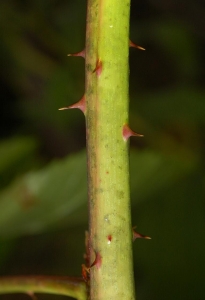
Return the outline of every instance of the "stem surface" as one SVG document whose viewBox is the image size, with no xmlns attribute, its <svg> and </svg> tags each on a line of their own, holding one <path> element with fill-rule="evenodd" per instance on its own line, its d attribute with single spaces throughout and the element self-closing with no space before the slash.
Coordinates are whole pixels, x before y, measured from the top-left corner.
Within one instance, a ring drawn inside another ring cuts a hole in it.
<svg viewBox="0 0 205 300">
<path fill-rule="evenodd" d="M 86 90 L 85 94 L 86 104 L 87 153 L 88 167 L 89 220 L 90 266 L 95 261 L 94 265 L 90 270 L 90 300 L 108 299 L 117 300 L 128 300 L 135 299 L 133 272 L 132 243 L 132 237 L 130 203 L 129 174 L 128 141 L 123 138 L 123 126 L 128 123 L 128 84 L 129 26 L 130 0 L 88 0 L 86 43 Z"/>
</svg>

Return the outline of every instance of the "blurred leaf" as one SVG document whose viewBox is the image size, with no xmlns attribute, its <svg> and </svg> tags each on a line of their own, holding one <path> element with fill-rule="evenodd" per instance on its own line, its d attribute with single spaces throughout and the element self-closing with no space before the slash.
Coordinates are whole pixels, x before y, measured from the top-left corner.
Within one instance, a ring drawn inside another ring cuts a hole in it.
<svg viewBox="0 0 205 300">
<path fill-rule="evenodd" d="M 85 30 L 85 15 L 86 4 L 79 0 L 72 2 L 62 2 L 58 4 L 54 2 L 31 1 L 22 5 L 16 1 L 4 2 L 0 2 L 0 31 L 2 39 L 0 45 L 4 46 L 0 51 L 6 54 L 3 64 L 5 70 L 1 73 L 4 79 L 9 81 L 10 86 L 15 88 L 21 94 L 23 94 L 32 99 L 34 95 L 39 96 L 45 83 L 60 65 L 65 65 L 68 60 L 66 56 L 68 52 L 79 51 L 85 46 L 79 43 L 84 34 Z M 68 73 L 74 73 L 78 72 L 77 68 L 71 68 Z M 68 30 L 68 28 L 75 28 L 75 35 L 73 30 Z"/>
<path fill-rule="evenodd" d="M 38 124 L 43 128 L 44 126 L 48 127 L 52 127 L 58 130 L 67 132 L 68 128 L 73 128 L 73 125 L 77 123 L 83 119 L 76 118 L 76 111 L 64 113 L 58 111 L 58 108 L 71 104 L 78 101 L 82 96 L 84 92 L 84 88 L 82 85 L 83 80 L 78 83 L 76 78 L 80 75 L 75 76 L 74 72 L 66 66 L 59 66 L 50 76 L 50 80 L 46 83 L 44 91 L 42 96 L 37 100 L 36 98 L 28 102 L 26 98 L 21 105 L 21 113 L 22 111 L 27 119 L 34 124 Z M 78 71 L 83 70 L 83 66 L 84 62 L 80 59 L 75 60 L 75 67 L 78 67 Z M 39 101 L 39 105 L 35 105 L 37 101 Z"/>
<path fill-rule="evenodd" d="M 169 18 L 156 22 L 150 27 L 152 32 L 151 35 L 149 34 L 158 46 L 164 48 L 167 54 L 170 58 L 177 66 L 177 78 L 179 82 L 183 82 L 185 78 L 191 79 L 195 77 L 197 73 L 199 66 L 199 61 L 197 61 L 197 52 L 196 41 L 190 31 L 188 27 L 177 19 Z"/>
<path fill-rule="evenodd" d="M 161 54 L 164 58 L 164 69 L 171 64 L 175 71 L 175 78 L 179 83 L 190 82 L 190 80 L 194 79 L 199 71 L 200 67 L 200 61 L 198 58 L 197 42 L 196 35 L 190 28 L 188 23 L 185 23 L 181 20 L 172 17 L 168 17 L 164 18 L 164 14 L 158 18 L 149 19 L 144 22 L 140 24 L 136 22 L 134 29 L 132 27 L 132 37 L 136 40 L 141 39 L 144 47 L 145 47 L 148 53 L 144 55 L 140 55 L 141 58 L 145 57 L 147 59 L 143 60 L 145 69 L 148 77 L 150 76 L 150 68 L 154 66 L 148 65 L 147 56 L 155 54 L 153 58 L 153 63 L 160 59 L 159 55 Z M 157 68 L 156 70 L 155 76 L 159 76 Z M 157 49 L 156 53 L 152 53 L 153 49 Z M 141 75 L 141 69 L 139 73 Z"/>
<path fill-rule="evenodd" d="M 28 234 L 38 233 L 60 225 L 64 222 L 72 227 L 76 222 L 79 223 L 85 220 L 81 219 L 81 215 L 74 215 L 75 212 L 79 210 L 86 200 L 86 163 L 84 153 L 77 154 L 79 155 L 72 156 L 58 162 L 54 162 L 44 169 L 37 172 L 31 172 L 27 174 L 22 178 L 15 181 L 12 186 L 3 192 L 0 197 L 0 232 L 1 236 Z"/>
<path fill-rule="evenodd" d="M 1 193 L 0 198 L 0 236 L 14 236 L 37 233 L 53 229 L 61 226 L 74 226 L 78 224 L 86 223 L 87 215 L 86 201 L 87 197 L 86 178 L 86 163 L 85 152 L 70 156 L 62 160 L 53 162 L 48 166 L 37 172 L 31 172 L 14 182 L 8 189 Z M 174 184 L 178 179 L 191 172 L 194 165 L 193 161 L 181 161 L 171 157 L 164 157 L 152 151 L 144 152 L 133 152 L 131 156 L 131 187 L 132 195 L 135 195 L 133 202 L 137 203 L 159 193 L 164 189 Z"/>
<path fill-rule="evenodd" d="M 37 145 L 36 140 L 31 137 L 14 137 L 7 140 L 0 142 L 0 185 L 1 187 L 7 183 L 16 175 L 21 173 L 26 170 L 33 165 L 34 161 L 34 155 L 36 151 Z"/>
<path fill-rule="evenodd" d="M 130 161 L 131 159 L 130 170 L 131 176 L 130 180 L 131 184 L 131 192 L 133 199 L 133 203 L 138 203 L 145 200 L 151 199 L 165 190 L 166 190 L 172 186 L 182 178 L 196 169 L 197 163 L 193 157 L 192 160 L 188 158 L 183 159 L 179 157 L 175 156 L 166 156 L 162 154 L 149 150 L 145 150 L 138 153 L 134 151 L 131 154 Z"/>
<path fill-rule="evenodd" d="M 3 268 L 5 263 L 10 260 L 10 255 L 11 255 L 15 247 L 16 241 L 15 239 L 0 239 L 0 272 Z"/>
<path fill-rule="evenodd" d="M 163 123 L 164 124 L 170 122 L 172 123 L 179 120 L 186 121 L 187 123 L 192 122 L 200 123 L 204 123 L 205 120 L 204 116 L 205 108 L 205 91 L 193 88 L 188 86 L 184 87 L 172 89 L 166 89 L 150 94 L 145 94 L 141 96 L 141 101 L 137 103 L 139 113 L 148 120 L 150 120 L 155 123 Z"/>
<path fill-rule="evenodd" d="M 166 299 L 170 300 L 175 299 L 200 299 L 203 294 L 204 271 L 205 259 L 205 243 L 203 237 L 203 229 L 205 226 L 205 220 L 204 199 L 205 195 L 204 184 L 204 172 L 203 167 L 199 167 L 196 171 L 186 177 L 186 180 L 180 180 L 173 186 L 163 191 L 159 194 L 149 201 L 141 203 L 133 213 L 133 221 L 137 223 L 139 231 L 150 236 L 152 240 L 148 242 L 142 241 L 137 241 L 134 246 L 134 257 L 141 290 L 146 291 L 142 299 Z"/>
</svg>

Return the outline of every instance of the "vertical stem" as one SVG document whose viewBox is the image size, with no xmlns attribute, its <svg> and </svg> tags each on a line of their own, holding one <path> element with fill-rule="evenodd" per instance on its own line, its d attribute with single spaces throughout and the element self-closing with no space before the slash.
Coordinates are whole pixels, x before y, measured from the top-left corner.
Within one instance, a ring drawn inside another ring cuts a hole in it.
<svg viewBox="0 0 205 300">
<path fill-rule="evenodd" d="M 90 300 L 107 299 L 117 300 L 121 299 L 130 300 L 135 299 L 132 252 L 132 239 L 130 207 L 129 173 L 128 142 L 123 139 L 123 126 L 128 123 L 128 79 L 129 29 L 130 0 L 88 0 L 86 43 L 86 90 L 85 94 L 86 104 L 87 151 L 88 166 L 89 220 L 90 264 L 96 259 L 96 263 L 90 270 Z"/>
</svg>

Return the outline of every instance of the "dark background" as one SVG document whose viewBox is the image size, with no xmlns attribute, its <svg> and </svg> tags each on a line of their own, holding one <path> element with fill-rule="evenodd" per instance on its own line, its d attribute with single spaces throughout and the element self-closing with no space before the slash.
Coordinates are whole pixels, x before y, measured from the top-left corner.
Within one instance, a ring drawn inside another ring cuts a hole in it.
<svg viewBox="0 0 205 300">
<path fill-rule="evenodd" d="M 81 112 L 75 110 L 59 112 L 58 108 L 71 104 L 80 99 L 84 92 L 84 62 L 82 58 L 66 57 L 67 53 L 77 52 L 83 49 L 85 38 L 86 0 L 0 0 L 0 93 L 1 97 L 0 124 L 0 275 L 35 274 L 64 275 L 80 276 L 84 250 L 84 234 L 87 226 L 85 141 L 85 129 L 84 118 Z M 130 121 L 132 129 L 145 135 L 143 139 L 131 139 L 131 192 L 133 225 L 137 225 L 138 231 L 152 237 L 152 241 L 138 240 L 133 244 L 137 293 L 138 299 L 167 300 L 200 300 L 204 298 L 205 258 L 205 243 L 204 239 L 205 219 L 205 162 L 204 158 L 205 142 L 204 134 L 205 124 L 205 2 L 201 0 L 132 0 L 130 38 L 136 43 L 146 48 L 146 52 L 130 48 Z M 28 296 L 6 295 L 0 299 L 27 299 Z M 38 299 L 59 299 L 64 297 L 38 295 Z"/>
</svg>

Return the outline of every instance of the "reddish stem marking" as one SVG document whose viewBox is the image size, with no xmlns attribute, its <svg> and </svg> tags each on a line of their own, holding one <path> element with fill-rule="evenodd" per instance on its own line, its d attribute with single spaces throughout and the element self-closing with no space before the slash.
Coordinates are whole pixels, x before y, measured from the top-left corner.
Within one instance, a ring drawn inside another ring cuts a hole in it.
<svg viewBox="0 0 205 300">
<path fill-rule="evenodd" d="M 97 76 L 100 76 L 102 71 L 102 62 L 99 58 L 96 63 L 96 66 L 94 70 L 93 71 L 94 74 L 96 71 Z"/>
<path fill-rule="evenodd" d="M 110 244 L 112 240 L 112 235 L 108 235 L 107 240 L 108 238 L 108 243 Z"/>
</svg>

